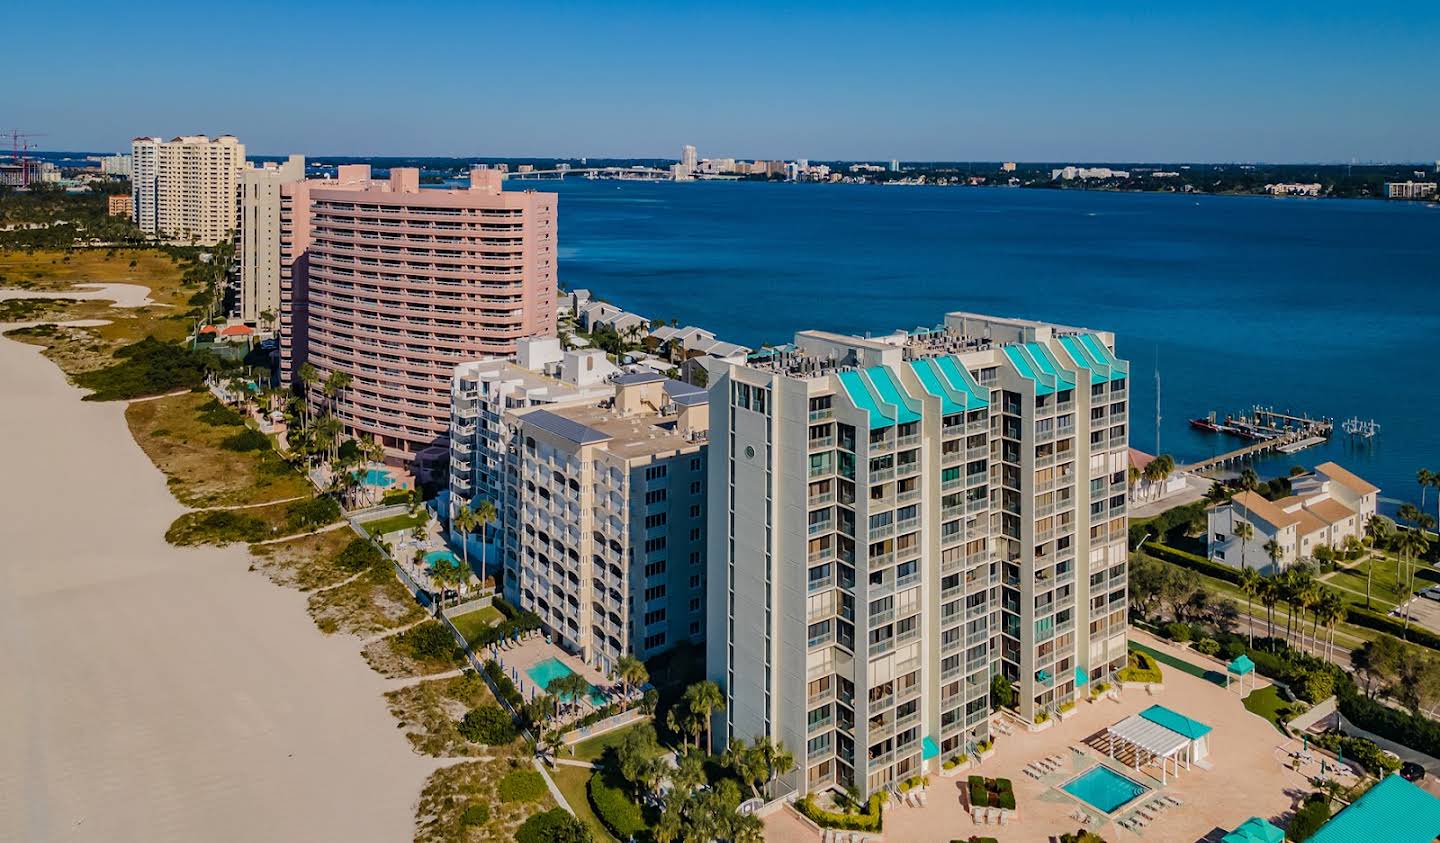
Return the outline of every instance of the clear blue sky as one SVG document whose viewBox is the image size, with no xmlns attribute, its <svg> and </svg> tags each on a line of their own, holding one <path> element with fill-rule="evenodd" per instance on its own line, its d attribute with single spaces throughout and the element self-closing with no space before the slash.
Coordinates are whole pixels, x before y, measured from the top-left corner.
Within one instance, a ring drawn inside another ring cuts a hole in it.
<svg viewBox="0 0 1440 843">
<path fill-rule="evenodd" d="M 121 150 L 135 134 L 234 133 L 256 154 L 677 157 L 684 142 L 711 156 L 866 159 L 1145 161 L 1422 161 L 1440 158 L 1440 2 L 1282 2 L 868 3 L 802 4 L 774 10 L 763 3 L 481 3 L 458 0 L 323 0 L 210 5 L 191 2 L 19 2 L 5 4 L 5 46 L 0 51 L 0 126 L 47 132 L 37 145 L 47 149 Z"/>
</svg>

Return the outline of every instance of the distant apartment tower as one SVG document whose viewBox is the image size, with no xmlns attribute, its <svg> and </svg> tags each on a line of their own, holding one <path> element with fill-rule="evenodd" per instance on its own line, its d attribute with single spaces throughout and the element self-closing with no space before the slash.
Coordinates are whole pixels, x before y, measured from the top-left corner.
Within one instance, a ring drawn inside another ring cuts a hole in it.
<svg viewBox="0 0 1440 843">
<path fill-rule="evenodd" d="M 507 411 L 582 401 L 594 402 L 614 395 L 614 387 L 608 380 L 619 372 L 600 349 L 562 351 L 558 337 L 537 337 L 518 340 L 516 357 L 475 361 L 456 366 L 451 382 L 449 504 L 451 517 L 463 506 L 489 500 L 500 510 L 504 488 L 504 468 L 512 437 L 505 424 Z"/>
<path fill-rule="evenodd" d="M 106 175 L 129 178 L 132 173 L 132 156 L 123 154 L 100 157 L 99 161 L 102 174 Z"/>
<path fill-rule="evenodd" d="M 692 145 L 683 145 L 680 164 L 692 173 L 696 171 L 698 163 L 697 148 Z"/>
<path fill-rule="evenodd" d="M 275 320 L 260 327 L 272 330 L 277 327 L 280 309 L 282 185 L 305 179 L 305 161 L 303 156 L 292 155 L 284 163 L 266 162 L 261 166 L 249 165 L 241 172 L 240 189 L 240 222 L 236 249 L 240 270 L 239 307 L 241 320 L 253 325 L 260 325 L 266 313 Z"/>
<path fill-rule="evenodd" d="M 705 636 L 707 397 L 705 390 L 644 372 L 616 377 L 614 398 L 601 403 L 515 410 L 506 415 L 513 442 L 507 453 L 503 548 L 505 596 L 516 605 L 539 615 L 556 641 L 601 671 L 613 674 L 622 655 L 648 658 L 684 642 L 699 643 Z"/>
<path fill-rule="evenodd" d="M 891 159 L 889 168 L 891 172 L 900 172 L 901 169 L 899 159 Z"/>
<path fill-rule="evenodd" d="M 1406 181 L 1404 182 L 1387 182 L 1384 186 L 1385 198 L 1390 199 L 1419 199 L 1433 197 L 1437 192 L 1437 182 L 1426 182 Z"/>
<path fill-rule="evenodd" d="M 133 217 L 133 197 L 129 194 L 111 194 L 107 196 L 107 216 L 120 216 Z"/>
<path fill-rule="evenodd" d="M 416 168 L 392 168 L 388 181 L 370 179 L 368 165 L 343 166 L 335 182 L 305 181 L 282 185 L 281 376 L 294 378 L 308 361 L 322 378 L 337 370 L 349 373 L 353 384 L 336 398 L 337 414 L 347 433 L 380 441 L 391 464 L 410 466 L 422 481 L 443 477 L 449 457 L 450 389 L 454 366 L 470 359 L 511 356 L 522 337 L 554 334 L 556 325 L 556 206 L 554 193 L 503 192 L 498 170 L 473 170 L 468 189 L 421 190 Z"/>
<path fill-rule="evenodd" d="M 710 521 L 707 673 L 724 691 L 726 707 L 714 723 L 723 741 L 765 735 L 780 739 L 797 754 L 797 788 L 806 792 L 854 785 L 867 794 L 927 771 L 989 737 L 991 676 L 1004 674 L 1015 686 L 1020 717 L 1052 712 L 1125 664 L 1126 652 L 1126 541 L 1127 370 L 1107 334 L 1020 320 L 951 313 L 939 329 L 867 340 L 810 330 L 744 365 L 716 365 L 711 374 Z"/>
<path fill-rule="evenodd" d="M 170 242 L 215 245 L 234 236 L 237 226 L 237 199 L 240 175 L 245 165 L 245 146 L 232 136 L 226 135 L 213 139 L 203 135 L 177 137 L 168 141 L 152 137 L 136 137 L 132 143 L 132 195 L 136 225 L 151 236 Z"/>
<path fill-rule="evenodd" d="M 1014 162 L 1004 162 L 1001 166 L 1001 172 L 1015 172 L 1017 168 L 1017 164 Z"/>
</svg>

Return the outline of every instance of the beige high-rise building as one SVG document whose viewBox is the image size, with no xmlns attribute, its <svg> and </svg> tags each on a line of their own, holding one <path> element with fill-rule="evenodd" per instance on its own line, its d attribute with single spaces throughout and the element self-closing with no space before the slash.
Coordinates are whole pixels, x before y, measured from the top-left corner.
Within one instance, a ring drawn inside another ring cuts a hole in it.
<svg viewBox="0 0 1440 843">
<path fill-rule="evenodd" d="M 245 165 L 245 146 L 232 136 L 226 135 L 213 139 L 203 135 L 177 137 L 168 141 L 153 137 L 136 137 L 132 143 L 132 190 L 135 224 L 148 234 L 169 242 L 214 245 L 233 237 L 237 227 L 239 181 Z"/>
<path fill-rule="evenodd" d="M 1014 686 L 1016 714 L 1028 720 L 1053 715 L 1126 662 L 1127 363 L 1115 358 L 1113 335 L 1023 320 L 951 312 L 941 328 L 870 339 L 805 330 L 787 346 L 711 368 L 710 501 L 707 673 L 724 690 L 726 705 L 714 722 L 720 742 L 770 735 L 796 753 L 797 770 L 789 785 L 805 792 L 854 786 L 866 795 L 927 772 L 990 738 L 992 679 L 1002 675 Z"/>
<path fill-rule="evenodd" d="M 501 521 L 504 593 L 516 606 L 537 613 L 557 642 L 606 674 L 614 673 L 620 658 L 630 653 L 644 660 L 685 642 L 698 643 L 705 637 L 706 527 L 708 396 L 705 390 L 654 374 L 632 373 L 613 378 L 615 397 L 602 401 L 517 409 L 504 414 L 508 437 Z"/>
<path fill-rule="evenodd" d="M 240 175 L 240 221 L 237 239 L 237 256 L 240 268 L 239 308 L 242 321 L 273 331 L 278 325 L 280 305 L 282 186 L 305 178 L 305 161 L 303 156 L 293 155 L 283 163 L 267 162 L 259 166 L 247 165 Z M 262 314 L 270 314 L 271 320 L 262 319 Z"/>
</svg>

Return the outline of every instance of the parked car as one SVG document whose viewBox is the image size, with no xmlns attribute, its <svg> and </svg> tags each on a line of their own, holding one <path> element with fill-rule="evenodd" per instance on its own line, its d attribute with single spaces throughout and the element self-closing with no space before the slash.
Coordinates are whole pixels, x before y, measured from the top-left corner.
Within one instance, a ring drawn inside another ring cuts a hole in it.
<svg viewBox="0 0 1440 843">
<path fill-rule="evenodd" d="M 1433 600 L 1440 601 L 1440 586 L 1433 586 L 1420 592 L 1421 596 Z"/>
<path fill-rule="evenodd" d="M 1408 781 L 1412 782 L 1416 782 L 1424 778 L 1426 771 L 1421 765 L 1413 762 L 1404 762 L 1399 769 L 1399 774 Z"/>
</svg>

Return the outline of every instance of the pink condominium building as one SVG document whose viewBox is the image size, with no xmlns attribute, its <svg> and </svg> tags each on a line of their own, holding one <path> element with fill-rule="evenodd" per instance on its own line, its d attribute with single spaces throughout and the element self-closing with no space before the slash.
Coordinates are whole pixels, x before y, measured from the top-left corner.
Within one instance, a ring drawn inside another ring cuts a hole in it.
<svg viewBox="0 0 1440 843">
<path fill-rule="evenodd" d="M 514 354 L 518 339 L 556 332 L 556 196 L 548 193 L 502 191 L 499 171 L 474 169 L 468 189 L 420 190 L 418 169 L 394 168 L 388 180 L 372 180 L 369 165 L 340 166 L 337 179 L 300 181 L 283 187 L 281 226 L 281 331 L 282 378 L 293 379 L 306 361 L 324 378 L 334 371 L 348 372 L 353 382 L 336 400 L 336 415 L 351 435 L 376 439 L 385 446 L 389 463 L 411 467 L 418 475 L 443 474 L 448 458 L 451 377 L 457 362 Z"/>
</svg>

